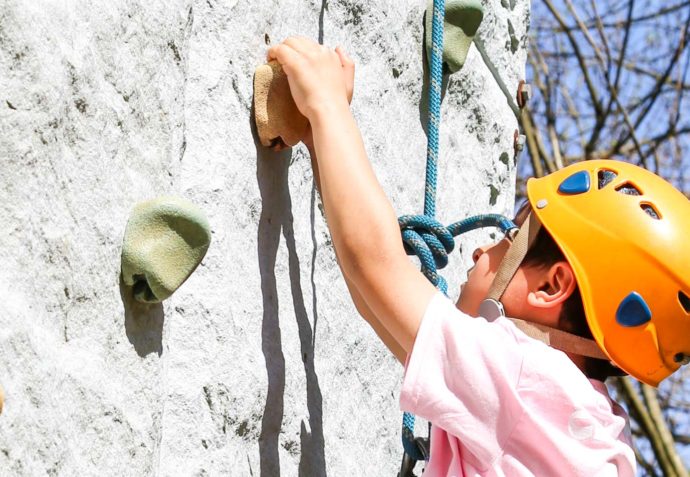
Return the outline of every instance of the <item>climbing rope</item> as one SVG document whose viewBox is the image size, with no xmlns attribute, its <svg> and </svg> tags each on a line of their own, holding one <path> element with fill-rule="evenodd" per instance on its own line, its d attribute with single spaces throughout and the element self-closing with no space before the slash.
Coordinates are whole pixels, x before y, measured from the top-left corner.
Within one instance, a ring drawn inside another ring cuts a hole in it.
<svg viewBox="0 0 690 477">
<path fill-rule="evenodd" d="M 434 218 L 424 215 L 405 215 L 398 218 L 405 249 L 408 255 L 417 255 L 420 260 L 422 273 L 426 276 L 429 281 L 447 295 L 448 291 L 447 281 L 436 271 L 445 267 L 448 263 L 448 254 L 453 251 L 455 244 L 454 237 L 476 229 L 488 227 L 496 227 L 506 232 L 516 227 L 510 219 L 498 214 L 485 214 L 467 218 L 445 227 Z"/>
<path fill-rule="evenodd" d="M 497 214 L 488 214 L 471 217 L 444 227 L 435 217 L 436 201 L 437 167 L 439 152 L 439 135 L 441 100 L 443 39 L 445 0 L 434 0 L 433 5 L 431 58 L 428 118 L 427 127 L 427 148 L 424 211 L 423 215 L 405 215 L 398 218 L 405 249 L 408 255 L 417 254 L 421 263 L 421 271 L 431 283 L 447 295 L 448 291 L 447 281 L 436 271 L 445 267 L 448 262 L 448 254 L 454 249 L 455 243 L 454 237 L 474 229 L 486 227 L 499 227 L 504 233 L 516 227 L 511 220 Z M 407 412 L 403 414 L 402 433 L 402 442 L 405 453 L 404 462 L 408 456 L 415 462 L 428 459 L 428 450 L 421 439 L 414 437 L 415 416 Z"/>
<path fill-rule="evenodd" d="M 444 33 L 445 0 L 434 0 L 433 5 L 431 62 L 430 73 L 428 133 L 425 195 L 424 200 L 424 215 L 433 218 L 435 214 L 435 209 L 438 155 L 439 151 L 439 135 L 442 81 L 442 61 Z"/>
</svg>

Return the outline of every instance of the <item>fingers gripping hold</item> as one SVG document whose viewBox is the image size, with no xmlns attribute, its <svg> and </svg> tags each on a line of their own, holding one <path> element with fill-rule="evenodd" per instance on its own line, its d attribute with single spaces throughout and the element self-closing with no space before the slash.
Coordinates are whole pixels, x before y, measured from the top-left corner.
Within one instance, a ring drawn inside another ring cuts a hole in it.
<svg viewBox="0 0 690 477">
<path fill-rule="evenodd" d="M 343 106 L 347 107 L 348 101 L 348 83 L 343 72 L 344 68 L 341 62 L 341 55 L 329 48 L 303 37 L 290 37 L 282 43 L 271 48 L 268 53 L 268 58 L 278 61 L 287 75 L 290 91 L 295 103 L 301 114 L 311 120 L 323 107 L 329 108 L 338 103 Z"/>
<path fill-rule="evenodd" d="M 254 81 L 254 111 L 258 134 L 262 144 L 277 150 L 308 140 L 311 136 L 309 123 L 320 108 L 329 107 L 339 103 L 347 109 L 353 93 L 355 64 L 340 46 L 334 50 L 303 37 L 294 36 L 287 39 L 283 42 L 270 48 L 267 53 L 268 64 L 256 69 Z"/>
<path fill-rule="evenodd" d="M 269 62 L 273 60 L 277 61 L 281 66 L 288 76 L 291 71 L 299 70 L 300 64 L 303 60 L 300 54 L 295 50 L 289 46 L 283 43 L 273 46 L 268 50 L 267 59 Z"/>
</svg>

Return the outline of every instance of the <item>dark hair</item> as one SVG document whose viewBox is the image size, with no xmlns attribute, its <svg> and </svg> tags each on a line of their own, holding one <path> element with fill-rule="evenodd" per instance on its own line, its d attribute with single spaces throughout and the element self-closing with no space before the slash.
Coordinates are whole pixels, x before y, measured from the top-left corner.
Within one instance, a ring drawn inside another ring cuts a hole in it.
<svg viewBox="0 0 690 477">
<path fill-rule="evenodd" d="M 529 249 L 522 263 L 524 266 L 537 268 L 548 267 L 560 261 L 567 261 L 561 249 L 545 227 L 541 227 L 534 242 Z M 559 329 L 587 339 L 593 339 L 591 331 L 587 322 L 579 288 L 577 285 L 572 294 L 564 303 L 559 318 L 558 325 Z M 627 374 L 608 361 L 592 358 L 586 358 L 584 372 L 588 378 L 595 379 L 602 381 L 611 376 L 621 376 Z M 529 202 L 525 202 L 520 208 L 516 216 L 517 221 L 522 222 L 528 213 L 532 212 Z"/>
</svg>

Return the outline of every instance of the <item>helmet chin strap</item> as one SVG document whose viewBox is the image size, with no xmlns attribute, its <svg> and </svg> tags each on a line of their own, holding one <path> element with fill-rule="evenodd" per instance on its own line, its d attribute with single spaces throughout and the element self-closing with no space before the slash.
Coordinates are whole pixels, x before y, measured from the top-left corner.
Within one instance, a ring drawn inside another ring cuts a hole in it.
<svg viewBox="0 0 690 477">
<path fill-rule="evenodd" d="M 480 304 L 479 315 L 491 321 L 506 314 L 500 299 L 523 261 L 530 247 L 534 242 L 541 227 L 541 223 L 534 214 L 530 213 L 516 234 L 512 231 L 513 236 L 512 243 L 500 264 L 496 275 L 485 300 Z M 555 328 L 549 327 L 518 319 L 510 318 L 517 328 L 529 336 L 542 342 L 549 346 L 567 353 L 605 360 L 610 360 L 601 350 L 594 340 L 587 339 Z"/>
</svg>

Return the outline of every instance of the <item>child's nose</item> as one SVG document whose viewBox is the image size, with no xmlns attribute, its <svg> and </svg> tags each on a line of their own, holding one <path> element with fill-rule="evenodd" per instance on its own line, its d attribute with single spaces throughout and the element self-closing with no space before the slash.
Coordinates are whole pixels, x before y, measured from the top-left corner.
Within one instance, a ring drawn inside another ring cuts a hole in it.
<svg viewBox="0 0 690 477">
<path fill-rule="evenodd" d="M 483 247 L 479 247 L 473 252 L 472 257 L 474 263 L 476 264 L 479 259 L 486 251 L 489 247 L 490 246 L 481 246 Z"/>
</svg>

